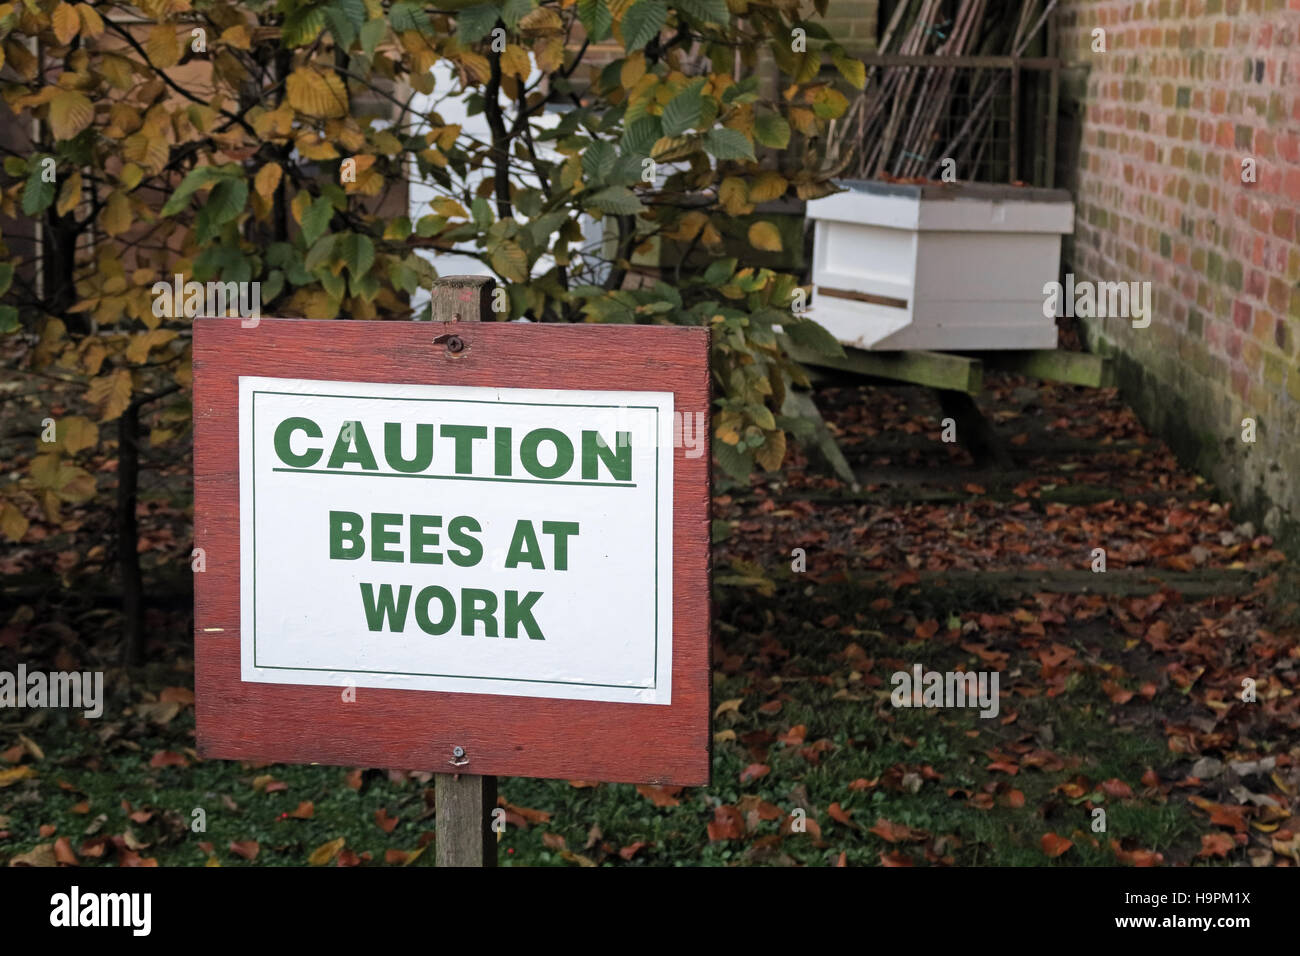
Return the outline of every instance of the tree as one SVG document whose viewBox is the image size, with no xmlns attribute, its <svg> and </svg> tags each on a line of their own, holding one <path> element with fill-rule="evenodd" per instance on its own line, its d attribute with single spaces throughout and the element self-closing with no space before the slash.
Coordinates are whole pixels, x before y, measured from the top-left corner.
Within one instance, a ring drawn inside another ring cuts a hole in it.
<svg viewBox="0 0 1300 956">
<path fill-rule="evenodd" d="M 189 320 L 208 303 L 173 294 L 186 280 L 241 291 L 257 282 L 262 314 L 370 318 L 412 318 L 411 297 L 436 277 L 427 253 L 452 250 L 479 258 L 505 283 L 502 317 L 538 320 L 696 324 L 714 327 L 715 453 L 731 475 L 780 466 L 791 421 L 780 416 L 787 375 L 803 381 L 802 371 L 782 354 L 774 325 L 802 344 L 836 352 L 837 344 L 808 317 L 792 312 L 800 277 L 740 262 L 746 251 L 726 239 L 730 224 L 768 199 L 827 195 L 819 148 L 828 123 L 848 107 L 838 84 L 861 86 L 864 71 L 835 44 L 805 50 L 804 37 L 827 38 L 802 0 L 553 0 L 445 1 L 437 9 L 405 0 L 283 0 L 246 3 L 140 0 L 144 23 L 120 3 L 31 0 L 0 4 L 0 49 L 13 76 L 2 92 L 13 114 L 40 130 L 30 151 L 8 151 L 0 212 L 40 223 L 44 253 L 39 272 L 0 248 L 0 331 L 31 336 L 26 368 L 82 383 L 93 413 L 60 420 L 58 441 L 44 444 L 25 478 L 4 491 L 0 528 L 12 541 L 22 538 L 30 518 L 56 519 L 61 505 L 93 497 L 95 480 L 76 460 L 99 441 L 97 425 L 117 421 L 121 448 L 135 444 L 136 416 L 148 405 L 155 420 L 150 445 L 160 445 L 188 428 Z M 486 120 L 486 140 L 415 105 L 425 94 L 445 95 Z M 657 241 L 679 252 L 659 277 L 633 281 L 635 258 Z M 394 204 L 412 176 L 435 189 L 433 201 L 414 219 Z M 781 232 L 757 216 L 741 238 L 755 252 L 781 250 Z M 597 68 L 587 65 L 591 51 L 614 44 L 615 57 Z"/>
</svg>

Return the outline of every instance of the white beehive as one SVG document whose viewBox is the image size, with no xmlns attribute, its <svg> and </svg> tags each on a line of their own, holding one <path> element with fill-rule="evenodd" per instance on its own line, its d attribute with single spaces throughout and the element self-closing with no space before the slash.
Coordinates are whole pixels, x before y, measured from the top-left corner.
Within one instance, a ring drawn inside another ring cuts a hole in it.
<svg viewBox="0 0 1300 956">
<path fill-rule="evenodd" d="M 898 185 L 880 182 L 844 181 L 848 191 L 808 202 L 806 215 L 815 222 L 812 317 L 845 345 L 874 350 L 964 350 L 1051 349 L 1058 343 L 1054 317 L 1044 316 L 1044 284 L 1058 280 L 1061 236 L 1073 231 L 1074 207 L 1068 191 L 979 184 Z"/>
</svg>

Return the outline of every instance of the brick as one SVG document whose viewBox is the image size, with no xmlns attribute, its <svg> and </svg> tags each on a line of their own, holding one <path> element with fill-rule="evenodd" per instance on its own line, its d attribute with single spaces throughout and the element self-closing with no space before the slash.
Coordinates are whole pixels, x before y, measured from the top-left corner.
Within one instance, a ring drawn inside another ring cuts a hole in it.
<svg viewBox="0 0 1300 956">
<path fill-rule="evenodd" d="M 1287 309 L 1291 291 L 1281 279 L 1275 277 L 1270 279 L 1267 302 L 1276 312 L 1281 312 Z"/>
<path fill-rule="evenodd" d="M 1241 291 L 1243 283 L 1243 266 L 1240 261 L 1234 260 L 1227 265 L 1224 278 L 1228 286 L 1235 291 Z"/>
<path fill-rule="evenodd" d="M 1278 206 L 1274 211 L 1271 224 L 1273 236 L 1290 240 L 1295 238 L 1295 214 L 1293 209 Z"/>
<path fill-rule="evenodd" d="M 1233 323 L 1238 330 L 1245 330 L 1250 328 L 1252 323 L 1252 309 L 1249 304 L 1241 300 L 1237 300 L 1233 305 Z"/>
<path fill-rule="evenodd" d="M 1281 387 L 1285 379 L 1286 373 L 1286 366 L 1278 355 L 1266 352 L 1263 356 L 1263 366 L 1262 371 L 1264 383 L 1276 387 Z"/>
</svg>

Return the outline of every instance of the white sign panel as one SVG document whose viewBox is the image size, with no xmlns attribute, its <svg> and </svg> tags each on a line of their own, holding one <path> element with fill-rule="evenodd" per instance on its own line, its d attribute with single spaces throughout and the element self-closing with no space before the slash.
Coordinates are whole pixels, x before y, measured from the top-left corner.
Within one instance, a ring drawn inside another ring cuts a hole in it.
<svg viewBox="0 0 1300 956">
<path fill-rule="evenodd" d="M 476 693 L 667 705 L 671 702 L 673 399 L 672 393 L 398 385 L 239 377 L 239 418 L 241 545 L 241 671 L 243 681 Z"/>
</svg>

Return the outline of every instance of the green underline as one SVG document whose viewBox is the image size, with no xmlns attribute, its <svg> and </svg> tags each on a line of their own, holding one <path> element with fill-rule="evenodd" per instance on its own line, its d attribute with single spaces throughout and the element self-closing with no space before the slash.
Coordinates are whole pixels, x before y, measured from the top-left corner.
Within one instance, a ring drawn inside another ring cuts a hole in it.
<svg viewBox="0 0 1300 956">
<path fill-rule="evenodd" d="M 334 475 L 385 477 L 416 478 L 438 480 L 480 481 L 510 483 L 532 483 L 554 485 L 633 488 L 637 487 L 636 483 L 623 482 L 573 481 L 456 475 L 447 475 L 391 473 L 343 470 L 274 467 L 272 472 L 303 473 Z"/>
</svg>

